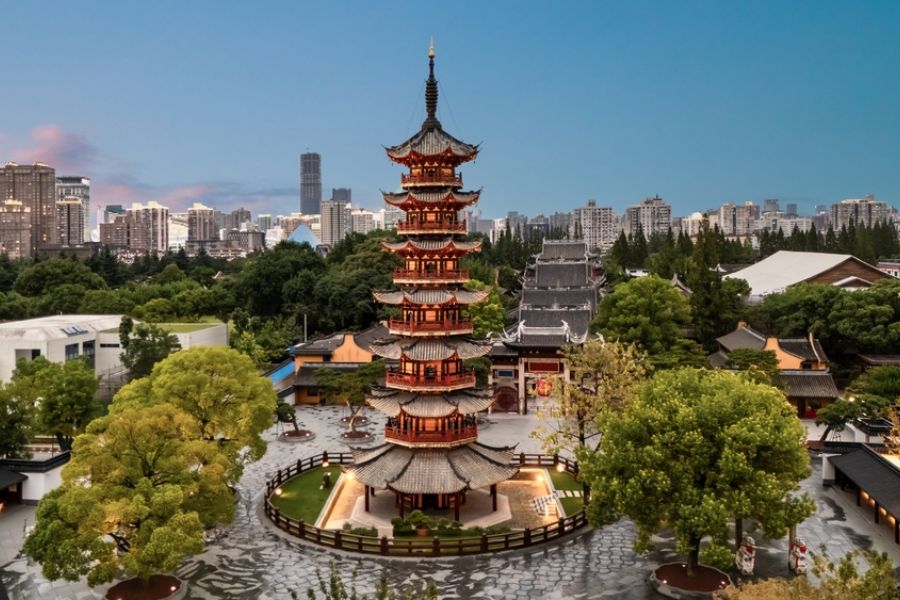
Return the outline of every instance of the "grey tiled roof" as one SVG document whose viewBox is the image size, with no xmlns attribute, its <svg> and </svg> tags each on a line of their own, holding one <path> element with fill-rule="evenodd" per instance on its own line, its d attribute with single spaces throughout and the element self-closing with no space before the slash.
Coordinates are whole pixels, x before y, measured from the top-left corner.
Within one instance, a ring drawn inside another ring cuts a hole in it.
<svg viewBox="0 0 900 600">
<path fill-rule="evenodd" d="M 578 336 L 584 335 L 588 330 L 592 315 L 592 311 L 586 308 L 582 309 L 563 309 L 541 308 L 539 309 L 521 309 L 519 313 L 519 321 L 524 323 L 526 327 L 557 327 L 562 325 L 564 321 L 568 324 L 571 331 Z"/>
<path fill-rule="evenodd" d="M 748 327 L 742 327 L 716 339 L 723 349 L 729 352 L 738 349 L 764 350 L 766 343 L 766 336 Z"/>
<path fill-rule="evenodd" d="M 373 390 L 367 398 L 368 404 L 377 410 L 391 417 L 395 417 L 400 413 L 401 409 L 410 416 L 434 418 L 448 416 L 457 412 L 464 415 L 474 414 L 487 409 L 494 402 L 490 390 L 482 390 L 470 389 L 440 394 L 427 394 L 383 388 Z"/>
<path fill-rule="evenodd" d="M 829 458 L 833 466 L 838 469 L 859 487 L 864 490 L 881 506 L 896 518 L 900 518 L 900 470 L 870 448 L 862 447 L 850 453 Z"/>
<path fill-rule="evenodd" d="M 596 311 L 597 291 L 592 287 L 587 288 L 561 289 L 546 289 L 526 288 L 522 289 L 521 304 L 533 307 L 581 307 L 587 305 Z"/>
<path fill-rule="evenodd" d="M 380 340 L 372 343 L 370 347 L 373 353 L 384 358 L 399 359 L 402 355 L 413 360 L 424 361 L 446 360 L 457 354 L 462 359 L 474 358 L 484 356 L 490 352 L 491 342 L 457 336 L 439 339 L 421 338 L 404 338 L 393 340 Z"/>
<path fill-rule="evenodd" d="M 827 361 L 827 358 L 818 340 L 814 339 L 812 346 L 807 338 L 778 338 L 778 345 L 785 351 L 806 360 L 817 361 Z"/>
<path fill-rule="evenodd" d="M 535 267 L 536 271 L 536 286 L 539 288 L 584 287 L 588 285 L 589 266 L 587 262 L 564 262 L 556 263 L 552 262 L 544 263 L 538 262 Z"/>
<path fill-rule="evenodd" d="M 587 244 L 583 241 L 565 241 L 543 240 L 542 252 L 538 256 L 538 260 L 583 260 L 588 256 Z"/>
<path fill-rule="evenodd" d="M 774 378 L 774 383 L 783 389 L 789 398 L 803 398 L 836 399 L 840 396 L 830 372 L 821 370 L 782 370 Z"/>
<path fill-rule="evenodd" d="M 403 159 L 413 153 L 423 156 L 433 156 L 449 152 L 453 155 L 462 158 L 472 159 L 478 154 L 478 146 L 468 144 L 447 133 L 441 127 L 429 127 L 421 130 L 403 143 L 385 149 L 392 159 Z"/>
</svg>

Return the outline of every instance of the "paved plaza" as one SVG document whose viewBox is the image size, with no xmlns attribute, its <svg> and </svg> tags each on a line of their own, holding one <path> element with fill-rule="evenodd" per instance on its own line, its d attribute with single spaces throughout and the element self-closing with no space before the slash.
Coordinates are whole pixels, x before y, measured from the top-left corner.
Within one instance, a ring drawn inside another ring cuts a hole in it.
<svg viewBox="0 0 900 600">
<path fill-rule="evenodd" d="M 559 543 L 523 552 L 455 559 L 385 561 L 375 558 L 336 554 L 291 540 L 268 525 L 260 509 L 265 480 L 278 468 L 309 454 L 346 448 L 339 440 L 343 410 L 335 407 L 305 407 L 298 410 L 302 425 L 318 433 L 310 443 L 276 443 L 274 428 L 265 435 L 271 441 L 266 457 L 244 470 L 235 522 L 221 539 L 211 544 L 203 554 L 190 558 L 176 573 L 190 583 L 189 599 L 290 599 L 292 590 L 302 599 L 308 588 L 316 585 L 316 570 L 326 574 L 333 561 L 350 581 L 354 572 L 358 591 L 370 592 L 383 572 L 393 581 L 422 590 L 428 577 L 438 583 L 441 599 L 492 600 L 515 598 L 539 598 L 546 600 L 614 598 L 632 600 L 660 598 L 644 582 L 652 566 L 674 558 L 672 539 L 666 535 L 656 540 L 663 549 L 641 557 L 631 550 L 635 528 L 625 521 L 597 530 L 585 530 Z M 817 501 L 818 513 L 799 527 L 799 534 L 815 552 L 824 546 L 831 557 L 839 557 L 849 550 L 869 547 L 888 552 L 896 564 L 900 565 L 900 546 L 895 545 L 887 528 L 874 525 L 869 512 L 857 509 L 850 494 L 821 486 L 819 458 L 813 457 L 814 474 L 802 485 Z M 106 587 L 93 590 L 82 583 L 46 582 L 38 566 L 16 557 L 25 522 L 33 520 L 33 508 L 24 507 L 0 517 L 0 575 L 11 599 L 84 600 L 102 597 Z M 495 415 L 479 437 L 488 445 L 517 443 L 519 452 L 540 452 L 539 444 L 527 436 L 537 422 L 532 416 Z M 787 576 L 786 540 L 763 540 L 756 534 L 760 547 L 756 570 L 767 576 Z M 384 423 L 372 412 L 370 429 L 376 433 Z"/>
</svg>

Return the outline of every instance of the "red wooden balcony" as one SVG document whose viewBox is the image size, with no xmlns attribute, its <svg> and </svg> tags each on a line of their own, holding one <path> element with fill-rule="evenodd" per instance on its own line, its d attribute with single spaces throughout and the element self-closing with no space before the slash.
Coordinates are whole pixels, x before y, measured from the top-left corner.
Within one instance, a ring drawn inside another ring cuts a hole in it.
<svg viewBox="0 0 900 600">
<path fill-rule="evenodd" d="M 453 270 L 433 271 L 400 269 L 393 270 L 393 277 L 395 281 L 430 282 L 465 282 L 469 280 L 469 271 L 464 269 Z"/>
<path fill-rule="evenodd" d="M 429 184 L 439 186 L 444 186 L 461 187 L 463 184 L 461 175 L 449 177 L 443 176 L 439 174 L 429 175 L 424 174 L 419 175 L 401 174 L 401 185 L 418 184 Z"/>
<path fill-rule="evenodd" d="M 441 233 L 445 232 L 458 233 L 466 233 L 466 221 L 459 222 L 447 220 L 444 221 L 423 221 L 415 222 L 401 221 L 397 223 L 397 229 L 398 233 L 409 233 L 428 232 Z"/>
<path fill-rule="evenodd" d="M 475 386 L 476 380 L 474 372 L 465 370 L 464 373 L 439 376 L 435 375 L 417 375 L 395 372 L 386 372 L 386 386 L 399 389 L 424 391 L 431 390 L 452 390 Z"/>
<path fill-rule="evenodd" d="M 473 425 L 456 430 L 450 430 L 443 432 L 430 431 L 426 432 L 414 432 L 410 430 L 403 430 L 398 427 L 385 426 L 385 438 L 394 440 L 411 445 L 450 444 L 466 441 L 477 438 L 477 427 Z"/>
<path fill-rule="evenodd" d="M 391 334 L 410 335 L 415 336 L 419 335 L 423 336 L 443 334 L 464 334 L 473 332 L 473 324 L 470 320 L 464 319 L 453 321 L 422 322 L 406 321 L 398 319 L 390 319 L 388 325 L 389 330 Z"/>
</svg>

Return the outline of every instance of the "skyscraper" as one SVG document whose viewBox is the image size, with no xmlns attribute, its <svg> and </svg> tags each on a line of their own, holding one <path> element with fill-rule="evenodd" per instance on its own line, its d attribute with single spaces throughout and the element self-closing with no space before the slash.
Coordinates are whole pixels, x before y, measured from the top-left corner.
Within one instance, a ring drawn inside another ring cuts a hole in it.
<svg viewBox="0 0 900 600">
<path fill-rule="evenodd" d="M 597 207 L 595 200 L 589 200 L 586 207 L 574 209 L 570 227 L 574 238 L 580 237 L 586 242 L 588 251 L 591 252 L 599 248 L 602 252 L 611 248 L 619 234 L 620 228 L 611 207 Z"/>
<path fill-rule="evenodd" d="M 126 209 L 125 214 L 116 214 L 113 218 L 111 223 L 101 225 L 100 229 L 101 243 L 142 254 L 147 253 L 152 254 L 165 253 L 168 248 L 169 237 L 168 218 L 168 208 L 151 201 L 146 206 L 139 203 L 134 203 L 131 208 Z"/>
<path fill-rule="evenodd" d="M 318 153 L 305 153 L 300 156 L 301 167 L 300 172 L 301 193 L 300 194 L 300 206 L 302 214 L 319 214 L 322 199 L 321 158 Z"/>
<path fill-rule="evenodd" d="M 76 196 L 67 196 L 56 201 L 56 209 L 57 239 L 61 246 L 78 246 L 84 243 L 84 199 Z"/>
<path fill-rule="evenodd" d="M 214 209 L 203 205 L 202 203 L 194 203 L 192 207 L 188 209 L 187 214 L 188 228 L 187 241 L 191 242 L 198 241 L 210 241 L 218 239 L 218 231 L 215 225 Z"/>
<path fill-rule="evenodd" d="M 79 241 L 75 240 L 71 240 L 67 245 L 75 245 L 82 242 L 91 242 L 90 211 L 90 191 L 91 179 L 80 176 L 60 176 L 56 178 L 56 190 L 57 200 L 75 197 L 79 198 L 82 203 L 83 225 L 83 239 Z"/>
<path fill-rule="evenodd" d="M 335 201 L 341 201 L 347 203 L 352 203 L 352 190 L 349 188 L 332 188 L 332 194 L 331 199 Z"/>
<path fill-rule="evenodd" d="M 848 199 L 831 205 L 831 224 L 837 232 L 843 227 L 848 227 L 852 223 L 858 227 L 864 225 L 871 228 L 876 223 L 889 220 L 890 212 L 886 202 L 876 201 L 874 197 L 870 195 L 863 199 Z"/>
<path fill-rule="evenodd" d="M 321 226 L 319 238 L 324 245 L 332 246 L 344 238 L 347 230 L 347 214 L 346 203 L 332 200 L 321 202 Z"/>
<path fill-rule="evenodd" d="M 28 255 L 32 254 L 39 246 L 57 243 L 56 218 L 56 183 L 55 170 L 43 163 L 35 163 L 31 165 L 19 165 L 15 163 L 8 163 L 0 169 L 0 200 L 17 200 L 30 209 L 31 225 L 31 239 Z"/>
<path fill-rule="evenodd" d="M 6 253 L 10 259 L 18 259 L 30 256 L 32 246 L 31 239 L 31 208 L 20 201 L 0 198 L 0 254 Z"/>
</svg>

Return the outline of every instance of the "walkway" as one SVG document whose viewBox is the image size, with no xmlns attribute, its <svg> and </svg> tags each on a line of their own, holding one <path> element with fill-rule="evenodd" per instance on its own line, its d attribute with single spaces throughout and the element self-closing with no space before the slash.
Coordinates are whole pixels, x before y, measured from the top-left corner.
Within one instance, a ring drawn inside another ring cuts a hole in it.
<svg viewBox="0 0 900 600">
<path fill-rule="evenodd" d="M 290 590 L 304 598 L 307 588 L 316 585 L 316 570 L 326 573 L 332 560 L 348 575 L 356 571 L 359 592 L 371 592 L 383 572 L 393 581 L 423 589 L 425 576 L 437 581 L 442 600 L 495 600 L 510 598 L 540 598 L 544 600 L 582 600 L 608 598 L 631 600 L 657 599 L 644 582 L 650 567 L 673 556 L 670 552 L 654 552 L 644 557 L 633 554 L 634 526 L 624 521 L 597 531 L 589 531 L 557 545 L 522 554 L 429 561 L 414 560 L 385 562 L 371 557 L 336 556 L 323 550 L 284 539 L 261 522 L 259 491 L 273 471 L 301 456 L 343 447 L 338 439 L 340 408 L 301 408 L 300 417 L 306 427 L 317 432 L 316 440 L 303 444 L 271 443 L 264 459 L 248 467 L 240 484 L 241 497 L 235 521 L 228 534 L 180 568 L 177 574 L 190 582 L 192 599 L 241 599 L 282 600 L 290 597 Z M 856 513 L 851 496 L 821 487 L 816 458 L 814 475 L 802 485 L 818 501 L 818 514 L 799 527 L 799 533 L 814 551 L 824 545 L 835 558 L 851 549 L 873 547 L 890 552 L 896 564 L 900 565 L 900 547 L 885 542 L 871 521 Z M 0 566 L 0 574 L 12 599 L 81 600 L 100 598 L 104 590 L 91 590 L 82 584 L 48 583 L 42 577 L 38 567 L 13 558 Z M 520 452 L 538 452 L 540 446 L 527 436 L 536 423 L 531 416 L 498 415 L 482 436 L 486 444 L 518 442 Z M 786 576 L 786 540 L 775 540 L 760 548 L 758 566 L 766 576 Z M 22 512 L 8 524 L 5 513 L 0 522 L 0 538 L 6 550 L 8 542 L 20 545 L 14 534 L 22 526 Z M 656 539 L 664 547 L 673 547 L 671 535 Z M 370 429 L 380 429 L 378 417 Z M 266 439 L 274 440 L 274 431 L 269 431 Z"/>
</svg>

